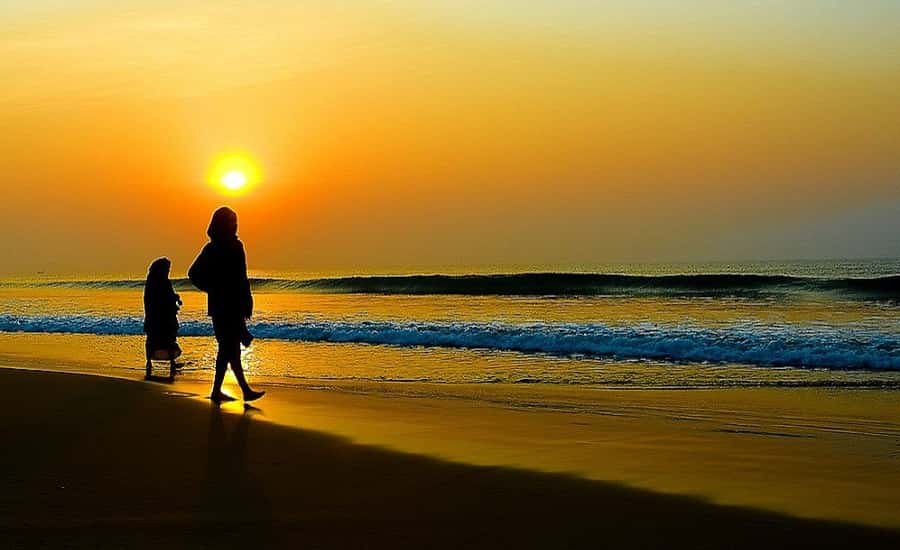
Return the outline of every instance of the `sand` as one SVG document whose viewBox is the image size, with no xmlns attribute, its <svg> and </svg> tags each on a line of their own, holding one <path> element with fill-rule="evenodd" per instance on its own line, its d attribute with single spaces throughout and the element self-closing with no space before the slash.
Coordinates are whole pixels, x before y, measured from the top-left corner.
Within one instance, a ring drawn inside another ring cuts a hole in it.
<svg viewBox="0 0 900 550">
<path fill-rule="evenodd" d="M 279 425 L 271 421 L 268 410 L 289 407 L 274 397 L 258 411 L 243 411 L 238 404 L 220 409 L 176 387 L 81 375 L 0 369 L 6 404 L 0 413 L 4 451 L 0 457 L 0 536 L 4 547 L 165 547 L 416 548 L 586 548 L 609 547 L 710 548 L 837 547 L 900 548 L 900 530 L 799 517 L 714 503 L 705 499 L 654 492 L 578 476 L 498 466 L 481 466 L 394 450 L 329 433 Z M 320 410 L 320 420 L 334 415 L 329 407 L 363 407 L 345 415 L 349 419 L 376 412 L 420 426 L 422 411 L 407 414 L 402 400 L 390 408 L 370 396 L 337 396 L 329 391 L 291 394 L 308 399 L 307 411 Z M 270 387 L 274 395 L 289 391 Z"/>
</svg>

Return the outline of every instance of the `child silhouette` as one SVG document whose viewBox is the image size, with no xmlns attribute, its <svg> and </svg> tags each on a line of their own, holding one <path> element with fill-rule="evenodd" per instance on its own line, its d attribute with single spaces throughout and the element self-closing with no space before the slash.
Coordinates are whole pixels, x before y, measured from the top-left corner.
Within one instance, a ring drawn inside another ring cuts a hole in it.
<svg viewBox="0 0 900 550">
<path fill-rule="evenodd" d="M 148 379 L 152 374 L 152 360 L 169 360 L 171 369 L 170 375 L 173 379 L 176 366 L 175 360 L 183 353 L 176 340 L 179 328 L 177 314 L 182 304 L 180 297 L 174 290 L 169 277 L 171 262 L 166 258 L 159 258 L 150 265 L 144 291 L 144 306 L 145 312 L 144 331 L 147 336 L 146 345 L 146 375 Z"/>
</svg>

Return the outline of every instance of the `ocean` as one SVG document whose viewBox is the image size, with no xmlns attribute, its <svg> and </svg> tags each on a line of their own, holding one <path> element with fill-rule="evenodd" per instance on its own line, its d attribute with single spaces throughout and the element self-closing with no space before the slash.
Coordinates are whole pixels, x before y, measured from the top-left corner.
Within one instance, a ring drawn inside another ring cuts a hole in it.
<svg viewBox="0 0 900 550">
<path fill-rule="evenodd" d="M 731 263 L 602 265 L 564 272 L 491 269 L 476 273 L 312 275 L 276 272 L 251 274 L 257 308 L 250 327 L 258 340 L 243 355 L 250 378 L 270 384 L 357 387 L 369 391 L 402 391 L 426 387 L 428 392 L 477 394 L 486 385 L 582 388 L 685 388 L 786 386 L 900 388 L 900 259 Z M 143 275 L 10 277 L 0 281 L 0 364 L 90 372 L 137 378 L 143 375 L 142 299 Z M 180 316 L 185 378 L 210 379 L 216 349 L 202 296 L 183 278 L 172 278 L 185 303 Z"/>
</svg>

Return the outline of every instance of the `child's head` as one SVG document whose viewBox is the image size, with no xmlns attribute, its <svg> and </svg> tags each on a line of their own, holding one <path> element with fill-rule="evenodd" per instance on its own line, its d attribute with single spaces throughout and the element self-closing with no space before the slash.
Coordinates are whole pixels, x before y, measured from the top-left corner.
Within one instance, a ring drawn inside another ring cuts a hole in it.
<svg viewBox="0 0 900 550">
<path fill-rule="evenodd" d="M 163 278 L 168 278 L 171 266 L 171 262 L 168 258 L 162 257 L 153 261 L 150 266 L 148 272 L 148 279 Z"/>
</svg>

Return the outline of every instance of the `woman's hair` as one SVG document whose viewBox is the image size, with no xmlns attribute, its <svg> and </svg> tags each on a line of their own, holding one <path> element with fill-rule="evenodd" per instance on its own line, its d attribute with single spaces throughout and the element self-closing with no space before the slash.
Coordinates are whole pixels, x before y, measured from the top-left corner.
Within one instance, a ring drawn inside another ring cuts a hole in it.
<svg viewBox="0 0 900 550">
<path fill-rule="evenodd" d="M 225 240 L 235 238 L 237 234 L 237 214 L 230 208 L 223 206 L 216 210 L 213 215 L 207 231 L 208 236 L 214 241 Z"/>
<path fill-rule="evenodd" d="M 171 262 L 168 258 L 162 257 L 153 261 L 150 266 L 148 272 L 148 280 L 166 278 L 171 266 Z"/>
</svg>

